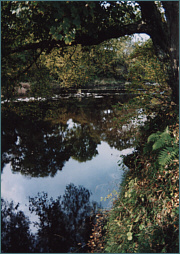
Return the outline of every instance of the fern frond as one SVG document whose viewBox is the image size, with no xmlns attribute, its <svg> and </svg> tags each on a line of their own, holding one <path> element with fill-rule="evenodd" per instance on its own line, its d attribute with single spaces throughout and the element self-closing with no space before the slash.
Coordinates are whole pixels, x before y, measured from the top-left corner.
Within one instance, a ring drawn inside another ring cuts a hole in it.
<svg viewBox="0 0 180 254">
<path fill-rule="evenodd" d="M 168 138 L 166 137 L 170 136 L 170 132 L 168 126 L 167 126 L 165 130 L 162 132 L 158 131 L 155 133 L 151 134 L 148 138 L 148 142 L 155 142 L 160 138 Z"/>
<path fill-rule="evenodd" d="M 160 135 L 161 132 L 157 131 L 159 132 L 154 133 L 149 136 L 147 142 L 148 140 L 148 144 L 150 142 L 155 142 L 159 139 Z"/>
<path fill-rule="evenodd" d="M 143 153 L 146 154 L 150 152 L 151 150 L 152 152 L 152 143 L 146 143 L 143 149 Z"/>
<path fill-rule="evenodd" d="M 179 146 L 176 142 L 175 138 L 171 136 L 171 132 L 169 130 L 168 125 L 165 130 L 162 132 L 159 131 L 150 135 L 148 138 L 148 141 L 145 147 L 144 148 L 144 153 L 148 152 L 150 149 L 154 151 L 159 150 L 158 161 L 158 163 L 162 166 L 164 166 L 172 162 L 172 160 L 177 159 L 178 159 L 179 153 Z"/>
<path fill-rule="evenodd" d="M 154 151 L 155 150 L 156 150 L 164 147 L 170 144 L 171 144 L 172 140 L 171 136 L 169 134 L 165 133 L 162 134 L 164 135 L 161 135 L 159 139 L 154 143 L 152 147 Z"/>
<path fill-rule="evenodd" d="M 177 146 L 173 147 L 168 147 L 161 151 L 158 157 L 158 161 L 160 165 L 164 166 L 172 162 L 172 160 L 180 158 L 179 157 L 179 147 Z"/>
<path fill-rule="evenodd" d="M 162 132 L 159 131 L 150 135 L 148 138 L 148 143 L 150 142 L 154 142 L 153 146 L 152 147 L 153 150 L 156 150 L 162 148 L 171 144 L 172 140 L 168 126 L 167 126 L 165 130 Z"/>
</svg>

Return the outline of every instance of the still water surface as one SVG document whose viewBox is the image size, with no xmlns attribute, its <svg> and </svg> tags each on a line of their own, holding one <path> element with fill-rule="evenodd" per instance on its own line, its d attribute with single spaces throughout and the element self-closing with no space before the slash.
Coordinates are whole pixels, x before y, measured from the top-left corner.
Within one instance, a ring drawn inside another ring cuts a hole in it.
<svg viewBox="0 0 180 254">
<path fill-rule="evenodd" d="M 74 98 L 39 102 L 15 102 L 12 109 L 2 108 L 2 157 L 1 196 L 4 200 L 2 204 L 3 236 L 4 243 L 1 248 L 8 252 L 65 252 L 72 251 L 85 252 L 90 230 L 89 221 L 93 219 L 93 214 L 100 209 L 109 209 L 112 205 L 110 200 L 101 200 L 118 188 L 122 180 L 123 172 L 119 164 L 122 160 L 120 156 L 133 152 L 134 139 L 132 134 L 135 126 L 131 120 L 125 123 L 120 124 L 123 112 L 112 106 L 119 102 L 123 103 L 129 99 L 127 95 L 121 95 L 107 96 L 100 98 L 84 98 L 78 99 Z M 24 224 L 9 221 L 8 207 L 16 220 L 20 217 Z M 16 243 L 21 234 L 27 236 L 19 248 Z M 12 235 L 18 230 L 22 233 L 12 241 Z M 9 224 L 14 229 L 9 231 Z"/>
</svg>

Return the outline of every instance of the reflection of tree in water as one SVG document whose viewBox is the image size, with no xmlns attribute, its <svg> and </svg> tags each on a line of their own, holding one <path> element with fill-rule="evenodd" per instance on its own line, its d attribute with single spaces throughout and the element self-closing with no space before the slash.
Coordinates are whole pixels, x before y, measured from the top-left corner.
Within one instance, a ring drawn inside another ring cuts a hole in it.
<svg viewBox="0 0 180 254">
<path fill-rule="evenodd" d="M 132 136 L 132 130 L 125 131 L 120 126 L 120 122 L 121 114 L 127 114 L 127 112 L 120 112 L 111 106 L 119 100 L 109 97 L 98 100 L 92 99 L 78 101 L 71 100 L 44 102 L 33 103 L 16 105 L 16 111 L 3 109 L 2 114 L 2 170 L 6 163 L 11 162 L 12 170 L 33 177 L 37 177 L 54 176 L 58 170 L 62 170 L 65 163 L 71 157 L 81 162 L 90 160 L 97 155 L 97 145 L 102 140 L 108 143 L 110 146 L 120 150 L 127 148 L 133 143 Z M 67 123 L 69 119 L 73 119 L 74 126 L 70 128 Z"/>
<path fill-rule="evenodd" d="M 91 130 L 90 126 L 86 124 L 82 124 L 77 126 L 75 132 L 73 133 L 74 139 L 72 136 L 72 158 L 77 160 L 80 162 L 84 162 L 91 159 L 98 154 L 97 148 L 97 144 L 100 143 L 99 140 L 91 135 Z"/>
<path fill-rule="evenodd" d="M 2 135 L 2 140 L 4 144 L 7 139 L 12 141 L 10 148 L 4 145 L 2 149 L 4 153 L 2 157 L 2 160 L 8 161 L 8 157 L 12 165 L 13 172 L 19 171 L 23 174 L 37 177 L 40 176 L 42 177 L 50 175 L 53 177 L 59 168 L 61 170 L 64 165 L 65 161 L 69 160 L 70 154 L 68 151 L 70 147 L 67 147 L 62 139 L 61 134 L 57 137 L 53 134 L 49 128 L 48 123 L 44 124 L 44 122 L 40 121 L 33 123 L 27 119 L 21 120 L 23 119 L 16 119 L 16 126 L 12 126 L 12 131 L 11 128 L 11 124 L 8 128 L 4 128 Z M 11 133 L 13 133 L 14 140 L 11 137 Z M 13 155 L 12 156 L 8 156 L 8 153 Z M 47 133 L 51 133 L 49 137 Z"/>
<path fill-rule="evenodd" d="M 6 202 L 2 199 L 1 200 L 1 251 L 9 253 L 13 252 L 20 253 L 32 252 L 33 250 L 33 236 L 31 235 L 29 227 L 30 223 L 29 219 L 25 216 L 23 212 L 18 210 L 18 205 L 14 206 L 13 202 L 10 203 Z"/>
<path fill-rule="evenodd" d="M 37 177 L 54 176 L 58 170 L 62 170 L 65 163 L 71 156 L 79 161 L 84 161 L 92 159 L 97 153 L 97 144 L 100 141 L 90 135 L 88 126 L 80 127 L 69 130 L 67 124 L 60 123 L 53 126 L 50 126 L 49 122 L 38 121 L 33 123 L 27 118 L 22 119 L 14 116 L 14 124 L 8 124 L 9 120 L 4 120 L 2 128 L 2 170 L 5 163 L 11 162 L 13 172 L 20 172 L 25 175 L 29 175 L 32 177 Z M 8 145 L 5 143 L 8 139 Z"/>
<path fill-rule="evenodd" d="M 32 235 L 29 229 L 30 221 L 24 214 L 22 211 L 18 211 L 18 207 L 14 207 L 12 202 L 9 204 L 2 200 L 2 252 L 40 252 L 46 253 L 78 252 L 87 252 L 87 244 L 91 230 L 91 223 L 97 210 L 97 203 L 90 203 L 90 192 L 82 186 L 77 187 L 72 184 L 66 186 L 65 194 L 54 200 L 52 198 L 48 199 L 47 193 L 38 193 L 37 197 L 31 198 L 29 200 L 29 210 L 37 214 L 39 219 L 36 223 L 38 230 L 37 235 Z"/>
</svg>

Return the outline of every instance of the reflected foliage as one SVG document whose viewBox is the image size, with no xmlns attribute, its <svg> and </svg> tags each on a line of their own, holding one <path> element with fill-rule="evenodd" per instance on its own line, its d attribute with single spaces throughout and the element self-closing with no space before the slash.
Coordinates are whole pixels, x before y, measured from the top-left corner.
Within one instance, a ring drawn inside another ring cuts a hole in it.
<svg viewBox="0 0 180 254">
<path fill-rule="evenodd" d="M 2 162 L 3 164 L 3 160 L 7 161 L 11 161 L 13 172 L 20 172 L 25 175 L 29 175 L 33 177 L 37 177 L 39 176 L 43 177 L 49 175 L 54 176 L 57 170 L 61 170 L 64 165 L 65 161 L 69 159 L 70 156 L 68 150 L 69 148 L 65 145 L 65 141 L 62 139 L 61 132 L 57 138 L 52 129 L 52 134 L 50 128 L 49 123 L 45 123 L 41 121 L 32 122 L 32 120 L 27 117 L 18 117 L 14 113 L 12 120 L 12 125 L 9 124 L 9 119 L 2 119 L 5 129 L 2 133 L 2 149 L 3 153 Z M 11 140 L 11 144 L 9 141 L 7 146 L 6 144 L 7 140 Z"/>
<path fill-rule="evenodd" d="M 56 199 L 50 198 L 49 200 L 47 193 L 40 193 L 35 197 L 29 199 L 29 209 L 31 213 L 35 213 L 38 217 L 38 220 L 34 223 L 37 228 L 37 233 L 33 234 L 29 231 L 30 222 L 23 212 L 18 210 L 18 205 L 14 207 L 13 202 L 9 203 L 2 200 L 2 252 L 23 252 L 52 253 L 75 252 L 87 252 L 88 250 L 87 244 L 92 227 L 92 223 L 98 208 L 97 203 L 90 202 L 90 192 L 82 186 L 75 186 L 73 183 L 66 186 L 65 194 Z"/>
<path fill-rule="evenodd" d="M 120 111 L 110 105 L 117 103 L 120 100 L 125 102 L 129 98 L 124 95 L 120 97 L 108 96 L 104 98 L 95 99 L 91 98 L 87 99 L 85 98 L 80 101 L 78 99 L 38 102 L 20 102 L 7 107 L 6 105 L 2 105 L 2 165 L 2 169 L 6 164 L 10 162 L 12 167 L 13 172 L 21 172 L 24 176 L 38 177 L 55 176 L 58 170 L 61 170 L 70 157 L 80 162 L 84 162 L 91 159 L 98 154 L 97 146 L 102 141 L 107 142 L 110 146 L 120 150 L 127 148 L 134 141 L 129 139 L 130 135 L 135 127 L 124 129 L 123 124 L 120 124 L 121 114 L 129 113 Z"/>
<path fill-rule="evenodd" d="M 13 202 L 8 203 L 2 199 L 1 200 L 1 251 L 4 252 L 9 253 L 13 252 L 20 253 L 25 253 L 32 252 L 33 241 L 33 237 L 30 232 L 29 225 L 30 227 L 30 222 L 28 218 L 25 216 L 23 212 L 18 210 L 18 208 L 19 204 L 15 206 L 14 206 Z"/>
<path fill-rule="evenodd" d="M 89 126 L 87 125 L 80 125 L 82 126 L 78 126 L 75 131 L 74 139 L 72 141 L 72 147 L 73 155 L 72 157 L 80 162 L 84 162 L 91 159 L 98 154 L 97 148 L 97 144 L 100 142 L 98 140 L 93 138 L 90 131 L 91 131 Z"/>
<path fill-rule="evenodd" d="M 59 197 L 55 200 L 49 199 L 46 193 L 37 194 L 39 195 L 34 198 L 30 198 L 30 211 L 34 212 L 38 215 L 39 219 L 38 226 L 39 226 L 38 233 L 38 237 L 39 241 L 36 247 L 37 251 L 41 250 L 41 252 L 61 252 L 76 251 L 78 248 L 81 253 L 87 249 L 86 244 L 88 240 L 89 235 L 91 214 L 93 214 L 93 208 L 90 204 L 89 197 L 90 199 L 90 192 L 82 186 L 77 187 L 71 184 L 66 187 L 65 193 L 63 197 Z"/>
</svg>

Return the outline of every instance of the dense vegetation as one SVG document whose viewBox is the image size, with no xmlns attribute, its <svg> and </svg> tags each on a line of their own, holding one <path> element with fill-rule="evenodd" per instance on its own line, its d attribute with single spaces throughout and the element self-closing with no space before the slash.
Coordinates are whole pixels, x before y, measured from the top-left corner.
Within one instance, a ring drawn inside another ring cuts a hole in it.
<svg viewBox="0 0 180 254">
<path fill-rule="evenodd" d="M 115 201 L 113 209 L 110 211 L 105 228 L 106 229 L 105 246 L 105 252 L 116 253 L 155 253 L 159 252 L 170 253 L 179 253 L 179 125 L 177 109 L 171 106 L 159 111 L 157 116 L 153 119 L 149 119 L 139 132 L 137 150 L 131 155 L 124 158 L 124 162 L 129 166 L 130 170 L 125 176 L 123 183 L 120 188 L 119 198 Z"/>
<path fill-rule="evenodd" d="M 120 80 L 125 80 L 127 75 L 127 66 L 125 71 L 124 68 L 129 63 L 126 60 L 126 56 L 128 59 L 129 50 L 125 55 L 125 50 L 130 43 L 130 38 L 128 37 L 117 40 L 111 40 L 107 42 L 102 43 L 96 46 L 83 47 L 79 44 L 63 50 L 63 53 L 57 49 L 53 49 L 50 54 L 42 54 L 35 64 L 31 67 L 30 71 L 21 77 L 21 81 L 28 81 L 32 83 L 31 87 L 31 91 L 33 95 L 40 95 L 38 94 L 46 95 L 53 91 L 57 93 L 59 88 L 63 88 L 67 90 L 72 87 L 77 88 L 87 88 L 87 86 L 93 86 L 94 82 L 105 78 L 109 78 L 114 79 L 115 84 Z M 119 73 L 118 68 L 122 68 Z"/>
<path fill-rule="evenodd" d="M 125 118 L 133 117 L 133 115 L 125 114 L 126 110 L 131 108 L 136 109 L 142 108 L 148 119 L 144 126 L 139 129 L 136 136 L 137 143 L 135 152 L 130 156 L 125 157 L 124 161 L 130 170 L 124 174 L 124 180 L 112 210 L 97 223 L 104 223 L 103 232 L 104 236 L 95 244 L 90 244 L 91 252 L 118 252 L 122 253 L 145 252 L 179 252 L 179 221 L 178 217 L 179 199 L 179 122 L 178 113 L 179 93 L 178 70 L 179 66 L 178 35 L 178 18 L 178 1 L 162 1 L 150 2 L 140 1 L 133 4 L 125 1 L 121 2 L 78 2 L 74 1 L 70 2 L 2 1 L 2 92 L 5 98 L 12 98 L 15 94 L 17 86 L 22 82 L 31 82 L 31 96 L 51 96 L 53 92 L 52 88 L 58 86 L 67 88 L 73 86 L 77 88 L 91 84 L 96 80 L 104 78 L 111 78 L 117 82 L 126 81 L 126 87 L 129 92 L 137 95 L 128 103 L 118 104 L 118 108 L 122 111 Z M 147 33 L 152 38 L 144 43 L 129 44 L 131 40 L 129 36 L 135 33 Z M 24 226 L 27 232 L 28 228 L 24 222 Z"/>
</svg>

